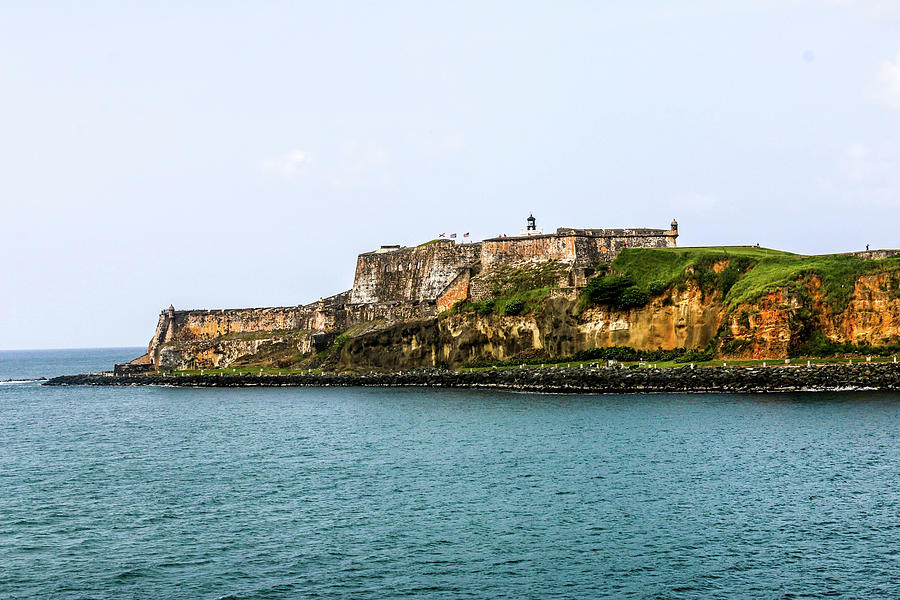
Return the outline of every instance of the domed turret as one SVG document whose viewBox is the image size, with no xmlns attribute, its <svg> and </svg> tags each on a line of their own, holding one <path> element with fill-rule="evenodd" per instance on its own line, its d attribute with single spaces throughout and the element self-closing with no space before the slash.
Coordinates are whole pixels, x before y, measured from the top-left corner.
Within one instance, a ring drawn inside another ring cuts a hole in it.
<svg viewBox="0 0 900 600">
<path fill-rule="evenodd" d="M 678 222 L 673 217 L 673 221 L 671 222 L 670 229 L 672 231 L 678 231 Z"/>
<path fill-rule="evenodd" d="M 529 217 L 527 219 L 527 231 L 536 231 L 536 219 L 532 216 L 534 215 L 530 213 Z"/>
<path fill-rule="evenodd" d="M 168 308 L 166 320 L 166 330 L 164 335 L 163 342 L 169 342 L 173 340 L 175 336 L 175 311 L 174 306 L 170 304 L 170 307 Z"/>
</svg>

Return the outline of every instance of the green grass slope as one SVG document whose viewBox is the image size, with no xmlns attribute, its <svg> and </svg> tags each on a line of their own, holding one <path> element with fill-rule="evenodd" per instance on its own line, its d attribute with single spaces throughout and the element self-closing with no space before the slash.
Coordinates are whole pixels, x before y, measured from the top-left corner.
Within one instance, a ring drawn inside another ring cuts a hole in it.
<svg viewBox="0 0 900 600">
<path fill-rule="evenodd" d="M 614 271 L 630 276 L 640 287 L 663 284 L 668 287 L 681 285 L 689 279 L 694 279 L 705 289 L 717 288 L 722 292 L 725 304 L 729 307 L 759 299 L 762 295 L 792 286 L 813 274 L 821 279 L 826 300 L 834 310 L 843 310 L 852 295 L 855 280 L 860 276 L 882 272 L 900 272 L 900 256 L 877 260 L 864 260 L 854 256 L 837 254 L 813 256 L 799 255 L 771 249 L 745 246 L 719 246 L 654 249 L 624 249 L 612 264 Z M 723 272 L 715 273 L 712 266 L 726 260 L 730 266 Z"/>
</svg>

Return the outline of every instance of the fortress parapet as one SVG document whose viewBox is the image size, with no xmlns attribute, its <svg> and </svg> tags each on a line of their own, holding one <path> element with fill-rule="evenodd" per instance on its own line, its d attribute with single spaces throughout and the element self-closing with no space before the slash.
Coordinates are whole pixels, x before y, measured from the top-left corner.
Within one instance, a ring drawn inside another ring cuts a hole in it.
<svg viewBox="0 0 900 600">
<path fill-rule="evenodd" d="M 440 239 L 414 247 L 384 245 L 377 250 L 359 255 L 349 303 L 353 305 L 369 303 L 435 301 L 439 310 L 449 308 L 454 303 L 469 297 L 467 289 L 470 278 L 480 273 L 483 278 L 492 270 L 504 265 L 512 266 L 545 261 L 556 261 L 568 265 L 572 273 L 569 279 L 572 285 L 581 285 L 599 263 L 610 263 L 624 248 L 658 248 L 675 247 L 678 234 L 677 223 L 674 219 L 669 230 L 645 228 L 594 229 L 561 227 L 554 233 L 543 233 L 536 225 L 534 217 L 530 215 L 520 235 L 489 238 L 479 243 L 457 244 L 452 240 Z"/>
<path fill-rule="evenodd" d="M 589 266 L 612 261 L 623 248 L 658 248 L 675 247 L 678 234 L 677 229 L 669 230 L 642 228 L 620 229 L 584 229 L 563 227 L 551 234 L 488 238 L 482 242 L 481 260 L 485 268 L 501 263 L 512 263 L 528 261 L 553 260 L 567 262 L 575 266 Z"/>
</svg>

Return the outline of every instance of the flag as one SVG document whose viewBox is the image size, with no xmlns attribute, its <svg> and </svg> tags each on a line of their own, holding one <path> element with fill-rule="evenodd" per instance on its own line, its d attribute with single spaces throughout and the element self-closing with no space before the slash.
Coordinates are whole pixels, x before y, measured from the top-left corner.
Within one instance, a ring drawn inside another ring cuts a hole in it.
<svg viewBox="0 0 900 600">
<path fill-rule="evenodd" d="M 443 238 L 446 237 L 446 233 L 440 233 L 439 236 L 439 238 Z"/>
<path fill-rule="evenodd" d="M 457 234 L 456 233 L 452 233 L 450 236 L 450 238 L 456 238 L 457 236 Z"/>
<path fill-rule="evenodd" d="M 468 233 L 464 233 L 463 237 L 465 238 L 469 237 L 470 234 L 467 232 Z"/>
</svg>

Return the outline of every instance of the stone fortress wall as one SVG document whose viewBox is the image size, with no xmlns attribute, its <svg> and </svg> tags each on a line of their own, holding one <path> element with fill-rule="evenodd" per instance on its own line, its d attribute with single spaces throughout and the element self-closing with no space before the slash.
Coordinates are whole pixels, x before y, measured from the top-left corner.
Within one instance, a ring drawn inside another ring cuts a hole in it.
<svg viewBox="0 0 900 600">
<path fill-rule="evenodd" d="M 349 304 L 350 291 L 303 306 L 198 310 L 175 310 L 171 307 L 160 314 L 155 332 L 148 347 L 148 353 L 131 363 L 160 365 L 160 353 L 163 347 L 170 344 L 223 340 L 236 342 L 249 336 L 258 338 L 260 333 L 270 333 L 274 335 L 295 334 L 301 354 L 313 348 L 321 349 L 316 338 L 331 340 L 333 336 L 324 335 L 338 333 L 358 324 L 376 321 L 391 323 L 430 317 L 437 313 L 436 302 L 379 302 L 360 304 Z"/>
<path fill-rule="evenodd" d="M 520 266 L 530 263 L 557 261 L 572 269 L 587 269 L 589 277 L 597 264 L 611 262 L 623 248 L 656 248 L 675 247 L 678 234 L 676 221 L 669 230 L 640 228 L 630 229 L 589 229 L 559 228 L 555 233 L 547 234 L 531 231 L 518 236 L 490 238 L 478 243 L 456 244 L 451 240 L 441 239 L 416 247 L 383 246 L 380 250 L 359 255 L 350 301 L 351 305 L 377 302 L 400 302 L 435 301 L 442 308 L 469 297 L 463 290 L 470 278 L 480 274 L 484 276 L 501 265 Z M 582 284 L 585 276 L 583 272 L 572 282 L 575 286 Z"/>
<path fill-rule="evenodd" d="M 162 346 L 186 342 L 256 338 L 255 334 L 291 332 L 301 339 L 298 346 L 303 352 L 316 347 L 316 338 L 340 332 L 361 323 L 382 321 L 386 324 L 432 317 L 460 301 L 483 296 L 488 286 L 480 285 L 493 270 L 505 265 L 513 267 L 553 260 L 567 268 L 566 282 L 572 287 L 582 286 L 598 263 L 611 262 L 622 249 L 631 247 L 652 248 L 675 247 L 678 234 L 674 220 L 670 229 L 589 229 L 559 228 L 555 233 L 545 234 L 536 230 L 523 231 L 519 236 L 489 238 L 481 242 L 457 244 L 454 240 L 439 239 L 414 247 L 388 246 L 359 255 L 352 289 L 306 305 L 278 307 L 212 310 L 165 310 L 161 314 L 147 354 L 131 362 L 159 366 Z"/>
<path fill-rule="evenodd" d="M 559 228 L 555 234 L 541 234 L 512 237 L 490 238 L 482 242 L 481 260 L 485 268 L 499 264 L 515 264 L 530 261 L 540 261 L 553 260 L 570 263 L 575 267 L 585 267 L 612 261 L 623 248 L 658 248 L 675 247 L 678 235 L 677 224 L 673 222 L 674 229 L 667 230 L 649 229 L 585 229 Z"/>
<path fill-rule="evenodd" d="M 461 271 L 470 267 L 479 259 L 481 244 L 457 244 L 452 240 L 440 239 L 415 247 L 385 246 L 376 251 L 362 254 L 358 257 L 353 286 L 350 295 L 350 304 L 364 304 L 389 301 L 412 302 L 437 300 Z"/>
</svg>

